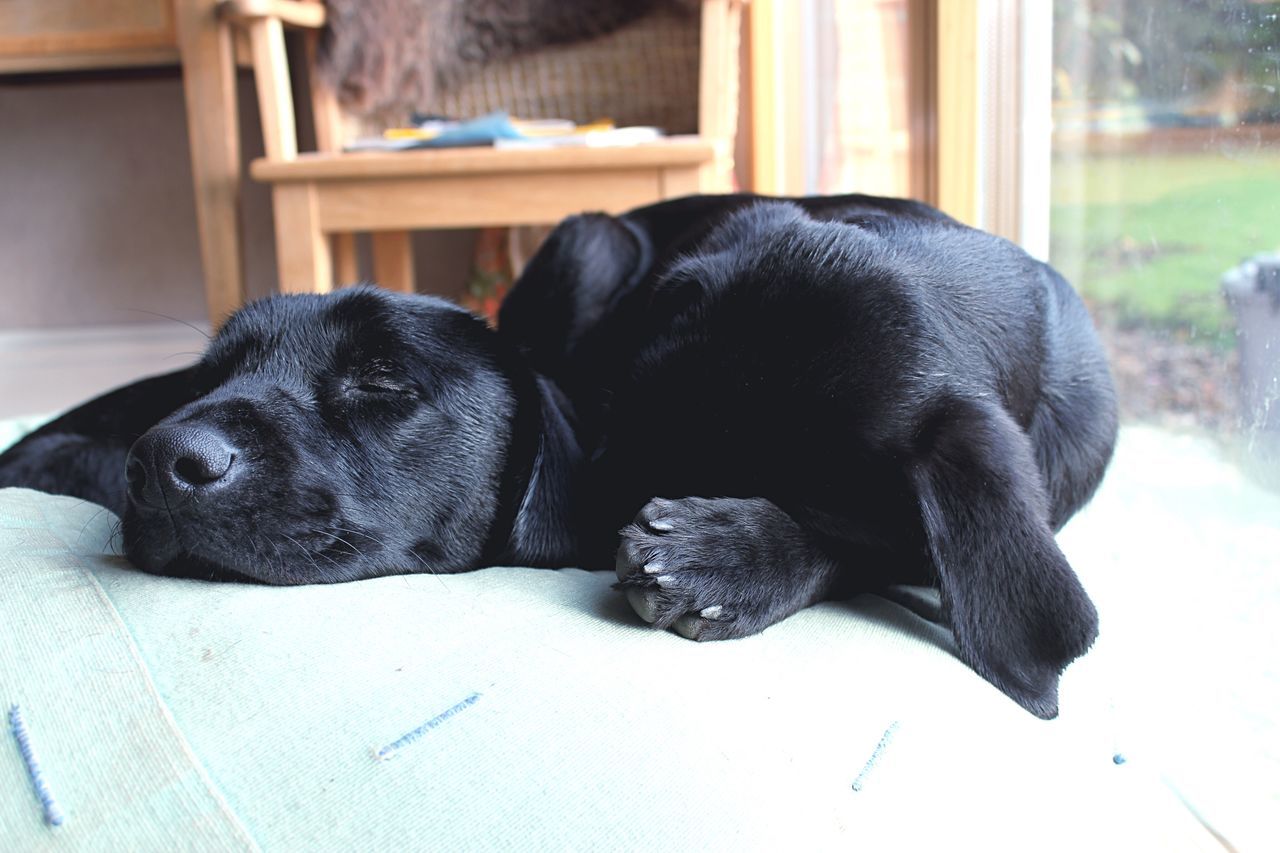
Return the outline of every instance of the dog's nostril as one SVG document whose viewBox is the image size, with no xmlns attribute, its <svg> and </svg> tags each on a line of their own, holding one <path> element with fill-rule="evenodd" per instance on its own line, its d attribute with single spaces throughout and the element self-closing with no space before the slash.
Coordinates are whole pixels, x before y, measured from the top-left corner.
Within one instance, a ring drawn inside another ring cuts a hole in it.
<svg viewBox="0 0 1280 853">
<path fill-rule="evenodd" d="M 146 486 L 147 475 L 145 466 L 138 458 L 130 456 L 126 469 L 126 476 L 128 491 L 135 499 L 140 499 Z"/>
<path fill-rule="evenodd" d="M 221 479 L 227 473 L 234 459 L 234 454 L 223 452 L 199 452 L 181 457 L 175 461 L 173 469 L 176 476 L 182 481 L 193 486 L 203 486 Z"/>
</svg>

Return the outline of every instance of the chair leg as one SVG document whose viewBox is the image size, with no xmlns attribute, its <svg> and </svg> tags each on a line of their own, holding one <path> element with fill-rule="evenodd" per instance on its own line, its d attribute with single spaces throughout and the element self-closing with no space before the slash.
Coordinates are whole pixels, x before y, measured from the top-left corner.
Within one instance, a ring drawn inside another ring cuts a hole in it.
<svg viewBox="0 0 1280 853">
<path fill-rule="evenodd" d="M 275 223 L 277 262 L 279 274 L 279 291 L 287 293 L 325 293 L 331 291 L 333 284 L 333 268 L 329 237 L 320 228 L 316 207 L 315 189 L 305 182 L 276 185 L 273 190 L 273 211 Z"/>
<path fill-rule="evenodd" d="M 240 200 L 241 160 L 233 46 L 230 29 L 220 24 L 215 14 L 216 0 L 192 0 L 175 4 L 177 38 L 181 60 L 205 292 L 210 321 L 216 328 L 245 298 L 240 229 Z"/>
<path fill-rule="evenodd" d="M 378 284 L 389 289 L 405 293 L 413 293 L 415 289 L 415 274 L 410 233 L 406 231 L 388 231 L 372 233 L 372 249 L 374 280 Z"/>
<path fill-rule="evenodd" d="M 352 233 L 335 233 L 330 236 L 335 283 L 340 287 L 354 284 L 360 280 L 356 239 L 356 235 Z"/>
</svg>

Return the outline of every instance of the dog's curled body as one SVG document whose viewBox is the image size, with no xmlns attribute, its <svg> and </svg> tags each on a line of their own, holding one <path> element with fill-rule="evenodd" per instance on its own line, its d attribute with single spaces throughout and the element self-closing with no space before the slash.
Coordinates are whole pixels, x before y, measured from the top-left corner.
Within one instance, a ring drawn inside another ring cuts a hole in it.
<svg viewBox="0 0 1280 853">
<path fill-rule="evenodd" d="M 583 551 L 593 563 L 618 549 L 611 534 L 619 520 L 642 514 L 624 530 L 617 570 L 638 611 L 651 621 L 703 639 L 748 634 L 833 593 L 904 582 L 937 582 L 962 655 L 979 671 L 1039 715 L 1054 713 L 1058 671 L 1087 648 L 1096 633 L 1096 614 L 1051 536 L 1094 492 L 1112 452 L 1116 431 L 1115 398 L 1100 346 L 1080 300 L 1061 277 L 1008 242 L 963 226 L 922 205 L 858 198 L 770 202 L 740 197 L 718 200 L 714 217 L 701 210 L 706 198 L 669 203 L 620 220 L 590 215 L 563 224 L 504 305 L 501 328 L 578 401 L 592 458 Z M 536 321 L 549 313 L 543 300 L 568 291 L 585 320 L 546 339 Z M 575 271 L 602 244 L 608 260 Z M 695 225 L 660 239 L 681 216 Z M 598 295 L 581 309 L 582 293 Z"/>
<path fill-rule="evenodd" d="M 1058 675 L 1095 638 L 1096 613 L 1052 536 L 1098 487 L 1116 435 L 1115 399 L 1105 361 L 1084 308 L 1066 281 L 1012 245 L 915 203 L 858 196 L 784 201 L 741 196 L 691 197 L 615 216 L 572 217 L 555 230 L 503 304 L 497 333 L 440 301 L 357 289 L 325 298 L 268 300 L 240 312 L 186 377 L 166 416 L 113 423 L 110 441 L 83 428 L 84 410 L 56 421 L 0 457 L 0 482 L 76 492 L 68 466 L 84 471 L 84 445 L 96 441 L 117 460 L 132 442 L 127 469 L 92 495 L 119 494 L 129 556 L 151 570 L 245 576 L 280 583 L 340 580 L 399 571 L 457 571 L 498 563 L 610 566 L 642 619 L 701 640 L 751 634 L 818 600 L 895 583 L 936 583 L 962 658 L 1034 714 L 1054 716 Z M 249 538 L 243 532 L 266 506 L 280 517 Z"/>
</svg>

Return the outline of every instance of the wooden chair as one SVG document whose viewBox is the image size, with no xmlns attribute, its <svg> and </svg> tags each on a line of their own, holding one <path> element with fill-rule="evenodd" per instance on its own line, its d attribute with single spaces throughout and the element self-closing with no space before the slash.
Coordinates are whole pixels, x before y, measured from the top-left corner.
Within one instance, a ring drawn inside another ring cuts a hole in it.
<svg viewBox="0 0 1280 853">
<path fill-rule="evenodd" d="M 500 150 L 485 148 L 342 152 L 346 123 L 332 91 L 316 83 L 310 88 L 319 151 L 299 154 L 284 36 L 285 26 L 308 29 L 309 55 L 314 56 L 315 36 L 325 19 L 323 5 L 296 0 L 225 0 L 218 9 L 223 21 L 248 32 L 267 155 L 251 164 L 251 175 L 272 187 L 280 290 L 286 292 L 323 292 L 358 279 L 354 234 L 370 231 L 375 281 L 390 288 L 411 292 L 415 278 L 408 231 L 419 229 L 551 224 L 571 214 L 589 210 L 618 211 L 692 193 L 725 191 L 731 188 L 733 140 L 736 122 L 740 0 L 703 0 L 699 41 L 698 134 L 627 147 Z"/>
</svg>

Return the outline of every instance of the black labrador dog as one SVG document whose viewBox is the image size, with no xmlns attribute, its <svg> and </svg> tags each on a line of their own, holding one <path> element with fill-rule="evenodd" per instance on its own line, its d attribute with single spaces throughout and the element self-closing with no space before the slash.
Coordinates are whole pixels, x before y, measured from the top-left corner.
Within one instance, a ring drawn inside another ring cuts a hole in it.
<svg viewBox="0 0 1280 853">
<path fill-rule="evenodd" d="M 403 572 L 457 572 L 495 565 L 616 567 L 620 587 L 643 620 L 702 641 L 750 635 L 816 601 L 899 583 L 936 584 L 962 659 L 1036 716 L 1056 715 L 1058 675 L 1096 638 L 1096 611 L 1055 542 L 1054 532 L 1091 497 L 1111 456 L 1117 428 L 1114 389 L 1084 306 L 1061 276 L 1004 240 L 969 228 L 920 203 L 859 196 L 779 200 L 737 195 L 690 197 L 613 216 L 579 215 L 558 226 L 504 302 L 497 331 L 450 303 L 360 287 L 325 296 L 275 296 L 232 315 L 196 366 L 109 392 L 43 427 L 0 456 L 0 482 L 84 497 L 121 515 L 125 553 L 141 569 L 166 574 L 293 584 L 342 581 Z"/>
</svg>

